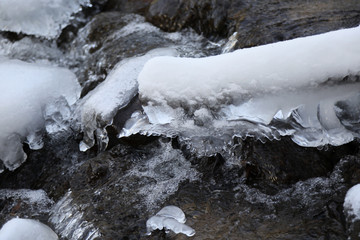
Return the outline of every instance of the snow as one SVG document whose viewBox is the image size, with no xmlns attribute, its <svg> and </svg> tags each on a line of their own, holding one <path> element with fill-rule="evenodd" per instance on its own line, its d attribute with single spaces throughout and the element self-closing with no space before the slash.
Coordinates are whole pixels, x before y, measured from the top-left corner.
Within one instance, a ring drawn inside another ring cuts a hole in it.
<svg viewBox="0 0 360 240">
<path fill-rule="evenodd" d="M 106 135 L 105 127 L 111 123 L 113 118 L 118 110 L 126 106 L 138 92 L 138 88 L 137 77 L 146 62 L 153 57 L 163 55 L 176 55 L 177 53 L 174 49 L 168 48 L 164 48 L 162 49 L 155 49 L 142 56 L 126 59 L 117 64 L 102 83 L 85 97 L 79 105 L 78 110 L 82 127 L 82 131 L 84 132 L 84 139 L 80 145 L 80 150 L 85 151 L 90 148 L 95 144 L 94 133 L 97 129 L 100 134 Z M 101 141 L 107 141 L 107 137 Z"/>
<path fill-rule="evenodd" d="M 182 233 L 190 237 L 195 235 L 195 230 L 188 226 L 189 225 L 183 224 L 186 222 L 185 215 L 181 209 L 175 206 L 167 206 L 162 209 L 154 216 L 153 216 L 147 220 L 146 224 L 148 233 L 150 235 L 152 231 L 165 229 L 166 230 L 170 230 L 177 234 Z"/>
<path fill-rule="evenodd" d="M 69 105 L 74 104 L 79 97 L 80 89 L 74 74 L 67 69 L 32 63 L 27 63 L 17 60 L 0 59 L 0 88 L 2 92 L 0 96 L 0 112 L 1 116 L 0 121 L 0 158 L 9 170 L 13 170 L 20 166 L 25 160 L 26 156 L 22 149 L 22 142 L 26 139 L 32 149 L 38 149 L 42 147 L 41 134 L 45 125 L 43 111 L 47 104 L 50 104 L 60 98 L 64 98 Z"/>
<path fill-rule="evenodd" d="M 57 240 L 58 236 L 49 227 L 42 223 L 38 221 L 30 219 L 15 218 L 5 223 L 0 232 L 0 239 L 3 240 Z"/>
<path fill-rule="evenodd" d="M 147 62 L 138 77 L 140 94 L 143 98 L 147 98 L 157 101 L 182 101 L 187 103 L 192 101 L 196 102 L 213 99 L 220 101 L 225 99 L 227 95 L 233 96 L 256 92 L 262 92 L 270 90 L 296 88 L 323 83 L 330 78 L 343 77 L 360 73 L 360 45 L 356 43 L 360 42 L 360 27 L 348 29 L 266 45 L 247 49 L 243 49 L 230 53 L 203 58 L 156 57 Z"/>
<path fill-rule="evenodd" d="M 358 78 L 360 74 L 360 44 L 360 27 L 356 27 L 262 46 L 239 50 L 221 55 L 202 58 L 184 58 L 165 56 L 153 58 L 147 62 L 138 77 L 140 99 L 143 105 L 144 114 L 134 116 L 118 136 L 125 137 L 136 133 L 151 135 L 179 136 L 179 140 L 191 144 L 190 149 L 196 148 L 198 153 L 215 154 L 218 149 L 224 149 L 234 136 L 244 138 L 250 136 L 261 140 L 268 139 L 277 139 L 281 136 L 290 136 L 299 146 L 314 147 L 330 144 L 337 146 L 347 143 L 359 136 L 358 126 L 359 120 L 352 112 L 358 112 L 357 106 L 360 89 Z"/>
<path fill-rule="evenodd" d="M 71 18 L 72 14 L 81 10 L 81 5 L 90 5 L 90 0 L 0 0 L 0 31 L 9 31 L 18 33 L 22 33 L 50 38 L 54 38 L 58 36 L 63 28 L 67 25 Z"/>
<path fill-rule="evenodd" d="M 360 220 L 360 184 L 358 184 L 350 188 L 346 194 L 344 202 L 344 211 L 347 212 L 348 218 L 350 215 L 353 219 L 353 221 L 356 220 Z"/>
</svg>

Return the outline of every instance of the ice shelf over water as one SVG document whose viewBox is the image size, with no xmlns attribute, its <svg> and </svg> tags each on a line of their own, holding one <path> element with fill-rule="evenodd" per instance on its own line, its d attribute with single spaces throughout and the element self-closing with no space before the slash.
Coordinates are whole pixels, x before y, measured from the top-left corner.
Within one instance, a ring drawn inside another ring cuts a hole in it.
<svg viewBox="0 0 360 240">
<path fill-rule="evenodd" d="M 104 149 L 106 147 L 108 142 L 105 127 L 112 123 L 113 118 L 118 110 L 126 106 L 138 92 L 138 88 L 137 77 L 146 62 L 150 59 L 156 56 L 167 55 L 177 55 L 176 49 L 168 48 L 156 49 L 149 52 L 143 56 L 126 59 L 117 64 L 107 77 L 104 82 L 88 94 L 86 96 L 80 103 L 77 111 L 81 122 L 82 130 L 84 133 L 84 138 L 80 145 L 80 150 L 85 151 L 95 145 L 95 142 L 94 133 L 99 141 L 105 143 Z"/>
<path fill-rule="evenodd" d="M 352 141 L 355 137 L 359 137 L 359 127 L 360 117 L 353 114 L 360 104 L 360 84 L 359 80 L 360 70 L 360 27 L 356 27 L 262 46 L 239 50 L 221 55 L 201 58 L 155 57 L 147 62 L 138 77 L 140 99 L 143 105 L 144 113 L 136 113 L 128 122 L 119 137 L 128 136 L 135 133 L 154 135 L 179 136 L 179 139 L 189 143 L 191 148 L 202 148 L 205 154 L 214 153 L 218 150 L 223 150 L 225 145 L 231 141 L 234 136 L 242 137 L 253 136 L 260 139 L 275 139 L 285 135 L 291 136 L 294 141 L 301 146 L 314 147 L 330 144 L 339 145 Z"/>
<path fill-rule="evenodd" d="M 58 240 L 58 237 L 54 231 L 50 228 L 44 224 L 38 221 L 30 219 L 14 218 L 3 225 L 0 231 L 0 239 L 3 240 Z"/>
<path fill-rule="evenodd" d="M 79 97 L 80 89 L 75 76 L 72 72 L 67 69 L 38 64 L 27 63 L 17 60 L 9 60 L 4 58 L 0 58 L 0 88 L 2 92 L 0 95 L 0 112 L 1 116 L 0 121 L 0 158 L 4 164 L 8 169 L 13 170 L 20 166 L 25 160 L 26 156 L 22 148 L 22 142 L 26 141 L 29 145 L 31 149 L 38 149 L 42 147 L 41 133 L 44 129 L 45 123 L 44 112 L 47 112 L 47 118 L 51 119 L 49 106 L 52 106 L 52 112 L 57 114 L 54 108 L 63 106 L 55 103 L 60 100 L 70 105 L 75 103 Z M 61 112 L 63 109 L 57 109 Z"/>
<path fill-rule="evenodd" d="M 90 0 L 0 0 L 0 31 L 9 31 L 18 33 L 22 33 L 50 38 L 53 38 L 58 36 L 63 28 L 68 24 L 73 13 L 75 13 L 81 10 L 81 5 L 86 5 L 90 4 Z"/>
</svg>

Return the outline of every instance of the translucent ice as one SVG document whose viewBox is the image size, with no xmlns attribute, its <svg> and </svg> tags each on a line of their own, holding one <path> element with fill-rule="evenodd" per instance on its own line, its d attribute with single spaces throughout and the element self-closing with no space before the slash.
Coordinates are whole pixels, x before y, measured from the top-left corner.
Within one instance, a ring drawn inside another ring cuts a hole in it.
<svg viewBox="0 0 360 240">
<path fill-rule="evenodd" d="M 86 96 L 81 102 L 77 110 L 79 114 L 83 133 L 84 131 L 84 138 L 80 145 L 80 150 L 85 151 L 90 148 L 95 144 L 94 134 L 103 141 L 107 141 L 105 127 L 111 123 L 113 118 L 118 110 L 126 106 L 130 101 L 138 92 L 138 88 L 137 77 L 146 62 L 153 57 L 163 55 L 176 55 L 176 50 L 168 48 L 170 49 L 155 49 L 143 56 L 127 59 L 122 61 L 113 69 L 105 80 L 96 88 L 88 94 Z M 106 149 L 107 144 L 105 144 Z"/>
<path fill-rule="evenodd" d="M 182 233 L 190 237 L 194 235 L 195 235 L 195 230 L 188 226 L 189 225 L 184 224 L 186 220 L 185 215 L 181 209 L 175 206 L 167 206 L 162 209 L 154 216 L 148 219 L 146 223 L 148 234 L 150 235 L 152 231 L 165 229 L 166 230 L 170 230 L 177 234 Z"/>
<path fill-rule="evenodd" d="M 15 218 L 5 223 L 0 232 L 0 240 L 23 240 L 25 239 L 30 240 L 56 240 L 59 238 L 54 231 L 50 228 L 44 224 L 38 221 L 30 219 Z"/>
<path fill-rule="evenodd" d="M 43 115 L 43 111 L 47 105 L 55 101 L 60 98 L 64 98 L 67 103 L 71 105 L 78 99 L 80 88 L 77 82 L 75 75 L 67 69 L 54 67 L 38 64 L 31 64 L 16 60 L 0 59 L 0 88 L 2 92 L 0 95 L 0 112 L 1 116 L 0 121 L 0 158 L 8 169 L 13 170 L 17 168 L 27 158 L 22 149 L 22 142 L 26 139 L 30 147 L 34 149 L 42 148 L 41 134 L 45 124 Z"/>
<path fill-rule="evenodd" d="M 14 32 L 40 36 L 48 38 L 53 38 L 58 36 L 63 28 L 68 24 L 72 14 L 81 10 L 81 5 L 86 5 L 91 2 L 88 0 L 2 0 L 0 3 L 0 31 L 10 31 Z"/>
</svg>

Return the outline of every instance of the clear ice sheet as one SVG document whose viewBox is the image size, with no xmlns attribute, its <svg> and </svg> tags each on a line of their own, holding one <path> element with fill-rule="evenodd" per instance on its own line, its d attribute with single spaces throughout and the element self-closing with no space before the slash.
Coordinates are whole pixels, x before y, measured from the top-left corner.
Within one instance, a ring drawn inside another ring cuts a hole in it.
<svg viewBox="0 0 360 240">
<path fill-rule="evenodd" d="M 86 5 L 90 4 L 90 0 L 2 0 L 0 3 L 0 30 L 39 36 L 47 38 L 54 38 L 58 36 L 63 28 L 67 25 L 71 18 L 72 14 L 81 10 L 81 5 Z"/>
</svg>

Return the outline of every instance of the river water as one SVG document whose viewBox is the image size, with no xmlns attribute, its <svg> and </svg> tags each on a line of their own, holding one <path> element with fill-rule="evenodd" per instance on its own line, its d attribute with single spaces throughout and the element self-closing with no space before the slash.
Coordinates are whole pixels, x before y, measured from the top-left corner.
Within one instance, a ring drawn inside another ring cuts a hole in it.
<svg viewBox="0 0 360 240">
<path fill-rule="evenodd" d="M 187 239 L 186 235 L 158 230 L 147 236 L 146 221 L 164 206 L 175 205 L 184 210 L 187 225 L 196 230 L 193 239 L 347 239 L 358 239 L 357 222 L 347 218 L 343 206 L 347 189 L 360 182 L 359 117 L 360 94 L 358 52 L 359 27 L 313 38 L 302 39 L 233 52 L 245 38 L 255 37 L 241 32 L 227 38 L 223 34 L 206 37 L 190 28 L 166 32 L 148 22 L 135 3 L 123 3 L 124 10 L 114 3 L 57 0 L 48 5 L 45 1 L 17 1 L 0 2 L 0 85 L 4 91 L 1 97 L 0 144 L 0 225 L 15 217 L 36 219 L 50 226 L 61 239 Z M 204 27 L 203 35 L 210 35 Z M 155 4 L 149 14 L 154 14 Z M 303 36 L 308 36 L 305 26 Z M 197 24 L 189 24 L 198 30 Z M 18 12 L 11 10 L 15 5 Z"/>
</svg>

